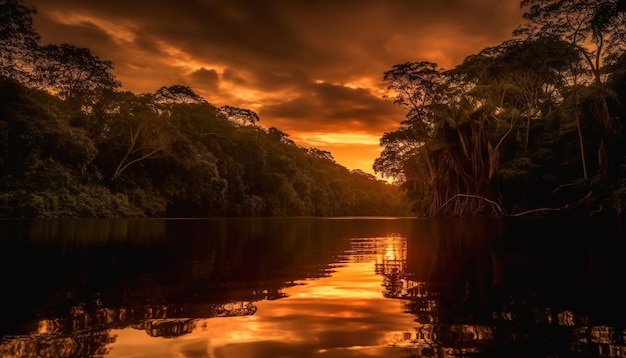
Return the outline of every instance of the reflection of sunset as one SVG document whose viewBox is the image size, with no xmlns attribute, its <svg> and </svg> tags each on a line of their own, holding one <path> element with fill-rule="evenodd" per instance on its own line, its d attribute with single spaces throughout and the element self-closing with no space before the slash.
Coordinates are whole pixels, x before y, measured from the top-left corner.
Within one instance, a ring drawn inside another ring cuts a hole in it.
<svg viewBox="0 0 626 358">
<path fill-rule="evenodd" d="M 398 237 L 389 237 L 384 239 L 383 243 L 384 251 L 384 259 L 391 260 L 399 260 L 406 259 L 406 239 Z"/>
<path fill-rule="evenodd" d="M 380 278 L 374 275 L 374 265 L 369 261 L 364 263 L 354 263 L 346 265 L 342 267 L 338 267 L 331 277 L 297 282 L 298 285 L 285 290 L 288 296 L 294 298 L 336 298 L 338 299 L 348 297 L 352 299 L 369 298 L 380 298 L 380 290 L 372 290 L 372 287 L 380 283 Z"/>
<path fill-rule="evenodd" d="M 307 356 L 344 357 L 350 352 L 354 354 L 381 354 L 385 356 L 401 356 L 401 351 L 391 350 L 414 324 L 412 316 L 404 313 L 403 301 L 382 297 L 382 277 L 376 274 L 377 260 L 397 260 L 405 255 L 401 251 L 405 246 L 405 239 L 398 237 L 354 239 L 353 249 L 342 264 L 334 267 L 330 277 L 297 281 L 296 285 L 282 290 L 288 297 L 275 300 L 266 300 L 255 302 L 258 309 L 254 315 L 216 318 L 199 320 L 193 333 L 180 337 L 175 344 L 162 348 L 164 352 L 181 353 L 192 347 L 205 350 L 208 357 L 260 357 L 263 349 L 291 352 L 290 356 Z M 146 339 L 153 339 L 144 334 L 139 336 L 135 330 L 128 329 L 114 332 L 119 336 L 116 343 L 112 344 L 111 357 L 120 357 L 130 353 L 135 345 L 137 350 L 144 348 Z M 303 353 L 292 353 L 301 349 Z"/>
</svg>

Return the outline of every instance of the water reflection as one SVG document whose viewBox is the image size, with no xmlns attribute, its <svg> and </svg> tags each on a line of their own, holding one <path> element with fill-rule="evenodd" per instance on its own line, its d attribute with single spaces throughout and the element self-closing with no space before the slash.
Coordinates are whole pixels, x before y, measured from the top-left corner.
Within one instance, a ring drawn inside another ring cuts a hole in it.
<svg viewBox="0 0 626 358">
<path fill-rule="evenodd" d="M 377 270 L 384 275 L 385 296 L 398 298 L 406 302 L 405 310 L 416 316 L 416 326 L 402 338 L 410 356 L 429 357 L 456 356 L 559 357 L 566 356 L 589 357 L 621 357 L 626 349 L 624 330 L 626 323 L 622 302 L 625 297 L 619 284 L 623 271 L 624 238 L 606 227 L 601 231 L 589 226 L 579 226 L 574 223 L 492 222 L 466 220 L 462 221 L 443 221 L 430 226 L 429 242 L 409 238 L 406 260 L 384 260 Z"/>
<path fill-rule="evenodd" d="M 615 232 L 600 235 L 593 226 L 564 222 L 481 220 L 346 219 L 299 219 L 0 221 L 0 261 L 4 290 L 0 328 L 0 356 L 5 357 L 157 357 L 161 356 L 222 357 L 318 356 L 323 357 L 456 357 L 463 356 L 496 357 L 620 357 L 626 355 L 626 315 L 622 309 L 624 298 L 619 279 L 624 273 L 624 239 Z"/>
<path fill-rule="evenodd" d="M 171 338 L 188 336 L 206 326 L 207 319 L 231 317 L 251 317 L 258 311 L 257 302 L 273 302 L 286 297 L 285 289 L 297 285 L 296 281 L 329 278 L 345 260 L 350 238 L 369 234 L 380 235 L 397 227 L 398 222 L 362 220 L 272 219 L 252 220 L 132 220 L 2 221 L 0 228 L 2 249 L 0 259 L 6 291 L 1 306 L 6 320 L 0 321 L 0 355 L 10 357 L 51 356 L 115 356 L 121 349 L 110 349 L 123 342 L 129 331 L 144 331 L 147 337 Z M 143 340 L 141 350 L 146 350 L 156 342 Z"/>
</svg>

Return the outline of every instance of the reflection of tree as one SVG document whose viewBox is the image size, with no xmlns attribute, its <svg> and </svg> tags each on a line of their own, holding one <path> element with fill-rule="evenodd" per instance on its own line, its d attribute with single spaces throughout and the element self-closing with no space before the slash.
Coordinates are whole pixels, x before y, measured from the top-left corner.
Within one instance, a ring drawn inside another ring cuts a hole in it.
<svg viewBox="0 0 626 358">
<path fill-rule="evenodd" d="M 405 311 L 414 314 L 416 317 L 416 321 L 422 324 L 427 324 L 436 322 L 438 318 L 437 307 L 436 300 L 431 297 L 423 296 L 420 297 L 416 296 L 404 297 L 408 299 L 405 305 Z"/>
<path fill-rule="evenodd" d="M 257 309 L 253 302 L 243 301 L 188 305 L 144 305 L 143 307 L 133 306 L 106 309 L 98 299 L 96 304 L 89 305 L 81 304 L 70 308 L 69 317 L 63 318 L 43 319 L 38 322 L 38 333 L 9 339 L 5 337 L 0 344 L 0 357 L 55 357 L 102 356 L 108 353 L 106 345 L 115 341 L 115 337 L 110 336 L 110 329 L 132 328 L 145 331 L 149 336 L 170 338 L 179 337 L 190 333 L 195 329 L 197 320 L 209 318 L 253 315 Z M 275 290 L 274 295 L 280 295 Z"/>
<path fill-rule="evenodd" d="M 428 235 L 408 238 L 406 248 L 405 260 L 394 261 L 392 257 L 378 262 L 375 271 L 383 276 L 384 296 L 405 300 L 405 310 L 413 314 L 417 323 L 411 330 L 406 332 L 398 346 L 404 346 L 409 357 L 448 357 L 452 356 L 495 357 L 626 357 L 626 327 L 618 297 L 623 299 L 624 295 L 615 289 L 614 280 L 607 278 L 624 269 L 617 263 L 622 255 L 617 253 L 624 243 L 602 242 L 607 248 L 594 245 L 594 251 L 590 252 L 588 245 L 570 241 L 582 235 L 573 225 L 569 236 L 563 230 L 564 225 L 555 225 L 553 231 L 533 228 L 527 221 L 512 225 L 504 233 L 502 225 L 489 226 L 480 221 L 474 223 L 448 221 L 433 225 Z M 568 240 L 552 247 L 545 244 L 563 236 Z M 598 237 L 592 230 L 586 237 Z"/>
<path fill-rule="evenodd" d="M 11 309 L 19 304 L 18 313 L 0 321 L 0 352 L 25 351 L 43 353 L 26 356 L 60 356 L 54 345 L 80 338 L 82 348 L 72 348 L 71 352 L 90 351 L 80 356 L 100 355 L 115 338 L 109 335 L 111 329 L 140 329 L 151 336 L 178 337 L 190 333 L 200 320 L 216 317 L 255 315 L 257 301 L 285 298 L 284 288 L 292 286 L 299 280 L 329 276 L 349 243 L 345 238 L 358 231 L 371 232 L 366 223 L 346 227 L 335 221 L 321 220 L 283 221 L 278 220 L 156 220 L 85 220 L 79 221 L 13 222 L 0 225 L 0 236 L 6 233 L 21 238 L 21 242 L 1 241 L 0 263 L 6 272 L 15 271 L 3 287 L 23 287 L 19 292 L 11 291 L 1 309 Z M 23 257 L 29 259 L 16 263 L 8 257 Z M 55 342 L 42 349 L 40 342 Z"/>
<path fill-rule="evenodd" d="M 375 247 L 363 247 L 355 246 L 357 252 L 373 252 L 376 256 L 375 273 L 383 276 L 383 284 L 384 289 L 383 294 L 384 297 L 392 297 L 397 298 L 406 295 L 406 291 L 409 287 L 408 278 L 405 271 L 406 263 L 406 239 L 401 237 L 395 237 L 391 236 L 374 243 Z"/>
<path fill-rule="evenodd" d="M 215 317 L 222 317 L 239 316 L 252 315 L 257 312 L 257 307 L 251 302 L 228 302 L 228 303 L 217 305 L 213 310 Z"/>
<path fill-rule="evenodd" d="M 398 268 L 392 268 L 390 272 L 384 275 L 383 285 L 385 289 L 383 293 L 384 297 L 400 297 L 403 291 L 404 287 L 404 283 L 399 272 Z"/>
<path fill-rule="evenodd" d="M 159 337 L 172 338 L 182 336 L 191 333 L 195 327 L 196 319 L 184 319 L 178 318 L 176 319 L 159 319 L 143 321 L 140 325 L 133 325 L 133 328 L 145 330 L 151 337 Z"/>
<path fill-rule="evenodd" d="M 108 330 L 106 331 L 89 331 L 71 332 L 66 334 L 21 336 L 11 339 L 3 339 L 0 343 L 0 356 L 5 357 L 50 357 L 61 358 L 103 356 L 110 352 L 105 346 L 114 341 L 116 337 L 111 337 Z"/>
</svg>

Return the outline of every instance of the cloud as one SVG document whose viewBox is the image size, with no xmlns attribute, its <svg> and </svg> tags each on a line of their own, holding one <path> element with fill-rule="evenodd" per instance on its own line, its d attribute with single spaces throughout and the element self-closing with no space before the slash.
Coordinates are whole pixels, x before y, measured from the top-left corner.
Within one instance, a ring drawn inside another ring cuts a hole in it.
<svg viewBox="0 0 626 358">
<path fill-rule="evenodd" d="M 189 76 L 191 80 L 192 84 L 196 84 L 200 87 L 207 88 L 213 90 L 217 90 L 219 86 L 219 79 L 217 71 L 213 69 L 207 69 L 201 66 L 201 68 L 192 72 Z"/>
<path fill-rule="evenodd" d="M 403 118 L 402 110 L 381 98 L 383 72 L 397 64 L 410 61 L 432 61 L 445 68 L 452 68 L 467 56 L 511 38 L 511 33 L 522 20 L 518 0 L 448 0 L 444 2 L 391 0 L 294 1 L 272 0 L 253 2 L 245 0 L 218 1 L 120 0 L 98 1 L 68 0 L 25 0 L 25 5 L 38 8 L 33 22 L 44 43 L 65 43 L 88 48 L 96 55 L 115 64 L 115 74 L 128 91 L 151 92 L 165 85 L 180 84 L 190 85 L 214 104 L 250 108 L 259 112 L 263 125 L 275 126 L 291 134 L 295 141 L 296 133 L 326 131 L 330 133 L 353 132 L 381 136 L 383 132 L 393 130 Z"/>
<path fill-rule="evenodd" d="M 402 119 L 403 111 L 389 101 L 374 94 L 369 89 L 347 87 L 343 85 L 321 82 L 310 84 L 290 99 L 263 107 L 259 113 L 262 118 L 272 118 L 272 122 L 276 123 L 287 131 L 314 132 L 326 131 L 335 132 L 369 133 L 389 130 L 391 124 Z"/>
</svg>

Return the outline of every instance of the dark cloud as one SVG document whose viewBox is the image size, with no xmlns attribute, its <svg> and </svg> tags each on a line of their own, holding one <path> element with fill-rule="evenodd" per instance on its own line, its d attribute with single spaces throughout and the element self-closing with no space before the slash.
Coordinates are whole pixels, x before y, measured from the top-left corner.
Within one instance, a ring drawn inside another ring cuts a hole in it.
<svg viewBox="0 0 626 358">
<path fill-rule="evenodd" d="M 319 1 L 287 0 L 250 1 L 246 0 L 215 1 L 211 0 L 119 0 L 97 1 L 71 0 L 24 0 L 25 5 L 37 7 L 34 25 L 45 43 L 66 43 L 89 48 L 94 54 L 115 64 L 115 73 L 126 89 L 138 92 L 151 92 L 164 85 L 189 84 L 215 104 L 252 108 L 261 114 L 264 125 L 276 126 L 289 132 L 310 130 L 345 131 L 353 129 L 379 135 L 395 127 L 402 118 L 401 111 L 380 98 L 382 73 L 398 63 L 427 60 L 446 68 L 454 67 L 467 56 L 511 38 L 512 32 L 522 20 L 518 0 L 448 0 L 444 1 L 366 0 Z"/>
<path fill-rule="evenodd" d="M 192 72 L 189 76 L 194 85 L 196 85 L 214 90 L 217 90 L 219 86 L 219 79 L 217 71 L 213 69 L 207 69 L 203 67 Z"/>
<path fill-rule="evenodd" d="M 362 88 L 350 88 L 345 86 L 326 83 L 314 83 L 307 86 L 298 95 L 291 99 L 287 99 L 276 104 L 265 106 L 259 113 L 262 118 L 274 118 L 287 132 L 295 130 L 301 131 L 372 132 L 382 132 L 390 129 L 390 123 L 402 118 L 402 110 L 389 101 L 375 95 L 369 90 Z"/>
<path fill-rule="evenodd" d="M 245 77 L 235 69 L 227 68 L 224 71 L 222 76 L 223 80 L 233 83 L 233 84 L 245 86 L 249 85 L 249 81 L 245 79 Z"/>
<path fill-rule="evenodd" d="M 311 80 L 302 69 L 288 69 L 277 67 L 273 68 L 268 66 L 268 68 L 257 70 L 252 73 L 253 77 L 253 85 L 257 88 L 267 91 L 278 90 L 287 90 L 297 88 L 305 87 Z"/>
</svg>

